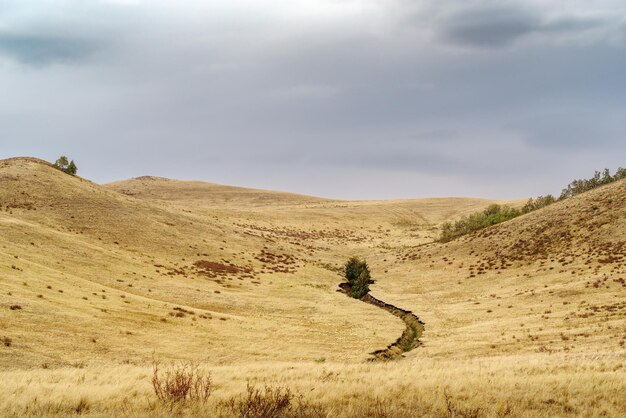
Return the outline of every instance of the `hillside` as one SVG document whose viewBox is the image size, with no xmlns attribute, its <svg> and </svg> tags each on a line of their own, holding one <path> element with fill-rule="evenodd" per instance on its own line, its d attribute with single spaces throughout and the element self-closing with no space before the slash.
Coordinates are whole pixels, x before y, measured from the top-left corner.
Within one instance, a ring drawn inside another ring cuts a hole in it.
<svg viewBox="0 0 626 418">
<path fill-rule="evenodd" d="M 324 199 L 289 193 L 229 186 L 197 181 L 183 181 L 151 176 L 146 176 L 115 182 L 104 186 L 122 194 L 142 199 L 166 202 L 171 201 L 188 205 L 199 204 L 205 206 L 238 206 L 289 205 L 324 202 Z"/>
<path fill-rule="evenodd" d="M 0 336 L 11 343 L 0 348 L 0 374 L 5 384 L 0 410 L 6 416 L 69 414 L 83 396 L 93 415 L 118 415 L 123 403 L 128 414 L 168 416 L 166 411 L 151 410 L 150 363 L 153 356 L 165 361 L 185 359 L 206 362 L 220 386 L 215 396 L 222 399 L 240 391 L 249 380 L 287 385 L 334 409 L 330 416 L 363 416 L 376 399 L 413 399 L 402 405 L 388 404 L 389 416 L 410 416 L 415 407 L 429 416 L 445 416 L 444 388 L 461 405 L 480 406 L 485 416 L 499 415 L 509 405 L 512 416 L 618 415 L 626 406 L 619 395 L 625 386 L 626 182 L 620 181 L 445 244 L 432 243 L 442 222 L 482 209 L 494 201 L 480 199 L 448 198 L 393 201 L 337 201 L 284 193 L 155 178 L 139 178 L 103 186 L 62 173 L 39 159 L 0 160 Z M 421 346 L 405 354 L 405 358 L 388 364 L 367 363 L 370 353 L 393 342 L 403 331 L 403 323 L 387 312 L 337 292 L 339 266 L 354 253 L 366 257 L 374 274 L 373 297 L 414 312 L 426 323 Z M 25 390 L 32 378 L 39 386 Z M 61 386 L 75 389 L 55 394 Z"/>
<path fill-rule="evenodd" d="M 139 178 L 107 184 L 106 188 L 137 199 L 168 207 L 176 207 L 184 212 L 215 217 L 243 228 L 250 234 L 260 235 L 267 239 L 297 239 L 314 243 L 325 238 L 337 244 L 347 237 L 352 244 L 365 241 L 364 235 L 359 236 L 357 232 L 364 231 L 368 240 L 379 244 L 382 239 L 388 238 L 384 245 L 409 245 L 430 242 L 439 232 L 440 223 L 480 210 L 494 202 L 493 200 L 470 198 L 436 198 L 378 201 L 344 201 L 318 198 L 296 194 L 219 185 L 195 181 L 182 181 L 157 177 L 145 176 Z M 497 202 L 516 206 L 523 204 L 523 200 Z"/>
<path fill-rule="evenodd" d="M 341 296 L 327 291 L 337 285 L 335 274 L 314 265 L 296 250 L 301 243 L 279 243 L 213 214 L 198 215 L 183 210 L 155 205 L 113 192 L 88 181 L 66 175 L 43 163 L 31 160 L 13 160 L 0 163 L 2 213 L 0 219 L 2 242 L 0 284 L 5 298 L 0 317 L 5 325 L 4 330 L 13 339 L 12 350 L 0 359 L 4 367 L 22 367 L 42 364 L 61 365 L 88 359 L 149 359 L 154 350 L 170 358 L 194 356 L 200 347 L 210 348 L 216 361 L 233 358 L 233 347 L 245 347 L 236 353 L 236 359 L 248 358 L 283 359 L 320 356 L 327 349 L 317 345 L 318 338 L 303 331 L 311 323 L 320 333 L 345 340 L 347 345 L 362 345 L 362 352 L 335 351 L 329 356 L 362 358 L 402 327 L 380 313 L 380 336 L 372 341 L 349 333 L 370 311 L 356 304 L 336 304 Z M 281 334 L 288 336 L 298 335 L 311 347 L 308 353 L 296 344 L 276 349 L 273 338 Z M 337 324 L 337 311 L 328 312 L 327 306 L 337 305 L 345 321 Z M 163 333 L 176 333 L 177 338 L 171 341 L 163 340 Z M 336 239 L 340 232 L 330 232 L 321 238 Z M 14 305 L 21 306 L 20 310 L 9 310 Z M 281 327 L 274 325 L 280 317 Z M 293 279 L 298 270 L 298 281 Z"/>
<path fill-rule="evenodd" d="M 399 251 L 383 265 L 390 273 L 378 283 L 380 291 L 387 299 L 420 311 L 424 320 L 439 330 L 426 334 L 424 340 L 443 338 L 429 345 L 433 355 L 460 356 L 494 353 L 544 352 L 557 353 L 601 353 L 618 358 L 624 355 L 624 319 L 626 315 L 626 262 L 626 181 L 620 181 L 512 220 L 463 237 L 446 244 L 435 244 Z M 451 349 L 462 341 L 466 349 L 460 352 Z"/>
<path fill-rule="evenodd" d="M 391 340 L 402 326 L 376 310 L 347 302 L 333 292 L 340 278 L 326 266 L 338 266 L 349 253 L 348 245 L 360 252 L 402 232 L 404 227 L 393 227 L 398 212 L 374 209 L 379 225 L 366 227 L 372 218 L 371 205 L 321 201 L 316 209 L 309 208 L 313 198 L 300 205 L 301 196 L 236 188 L 207 197 L 212 187 L 161 179 L 139 180 L 149 191 L 139 194 L 156 198 L 128 196 L 80 178 L 66 175 L 44 162 L 32 159 L 13 159 L 0 162 L 0 201 L 4 210 L 0 214 L 2 233 L 2 284 L 8 295 L 1 316 L 7 323 L 6 333 L 12 335 L 14 349 L 0 360 L 8 367 L 38 364 L 66 364 L 98 354 L 99 359 L 124 355 L 146 359 L 155 348 L 168 356 L 186 356 L 177 346 L 159 343 L 161 333 L 176 330 L 187 345 L 210 344 L 216 359 L 232 358 L 231 346 L 242 346 L 241 341 L 254 341 L 235 357 L 282 359 L 322 356 L 355 359 L 367 357 L 367 353 Z M 301 334 L 301 340 L 277 351 L 266 337 L 268 330 L 290 336 Z M 301 331 L 312 324 L 330 340 L 345 339 L 344 347 L 328 351 L 327 342 Z M 377 329 L 352 336 L 345 330 L 357 328 L 369 313 L 379 317 Z M 265 210 L 250 210 L 247 198 L 254 194 L 253 200 L 267 202 L 277 195 L 276 207 L 265 204 Z M 197 313 L 186 320 L 170 317 L 176 307 Z M 211 206 L 234 201 L 245 202 L 235 210 Z M 137 330 L 137 348 L 129 352 L 125 343 Z M 198 326 L 211 332 L 211 342 L 193 332 Z M 296 206 L 290 212 L 277 215 L 291 196 L 287 207 Z M 211 322 L 195 321 L 199 314 L 215 319 Z M 7 310 L 12 305 L 22 306 L 19 312 Z M 299 348 L 301 343 L 311 348 L 309 354 Z M 279 316 L 283 325 L 279 328 L 273 325 Z M 362 338 L 376 331 L 377 338 Z M 488 204 L 472 200 L 470 205 Z M 94 339 L 103 343 L 84 344 Z M 180 187 L 180 201 L 174 197 Z M 76 328 L 77 320 L 87 322 Z M 62 336 L 75 334 L 77 339 Z M 361 224 L 354 228 L 350 221 Z"/>
</svg>

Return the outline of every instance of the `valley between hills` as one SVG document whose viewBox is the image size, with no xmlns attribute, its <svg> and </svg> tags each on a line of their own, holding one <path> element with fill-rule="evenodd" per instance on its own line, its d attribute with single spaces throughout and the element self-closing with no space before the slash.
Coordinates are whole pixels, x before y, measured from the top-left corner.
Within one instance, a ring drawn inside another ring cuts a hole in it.
<svg viewBox="0 0 626 418">
<path fill-rule="evenodd" d="M 290 416 L 364 417 L 623 416 L 626 411 L 626 181 L 621 180 L 446 243 L 436 242 L 441 225 L 497 203 L 519 208 L 526 200 L 498 201 L 475 198 L 438 198 L 388 201 L 344 201 L 190 181 L 143 177 L 102 185 L 60 171 L 44 161 L 32 158 L 0 160 L 0 416 L 231 416 L 226 404 L 251 385 L 287 388 L 313 406 Z M 192 362 L 210 373 L 214 388 L 209 402 L 166 405 L 156 399 L 151 382 L 155 360 L 164 365 Z M 374 280 L 368 297 L 381 303 L 364 303 L 339 292 L 342 264 L 352 255 L 367 259 Z M 387 347 L 393 354 L 370 360 Z"/>
</svg>

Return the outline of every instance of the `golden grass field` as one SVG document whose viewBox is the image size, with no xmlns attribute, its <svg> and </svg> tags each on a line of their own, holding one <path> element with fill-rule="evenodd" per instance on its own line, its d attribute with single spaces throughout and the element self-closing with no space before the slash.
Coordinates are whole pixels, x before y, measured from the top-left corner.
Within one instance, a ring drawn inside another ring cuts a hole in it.
<svg viewBox="0 0 626 418">
<path fill-rule="evenodd" d="M 331 417 L 592 416 L 620 417 L 626 414 L 626 181 L 617 182 L 445 244 L 433 243 L 441 223 L 484 208 L 494 201 L 468 198 L 441 198 L 392 201 L 336 201 L 292 194 L 148 177 L 102 185 L 64 174 L 40 160 L 21 158 L 0 161 L 0 356 L 0 416 L 227 416 L 219 402 L 242 393 L 248 384 L 289 387 Z M 404 323 L 387 312 L 336 292 L 342 279 L 337 270 L 351 254 L 366 257 L 376 281 L 370 292 L 377 298 L 414 312 L 426 324 L 421 345 L 396 361 L 370 362 L 370 353 L 393 342 L 404 331 Z M 209 403 L 161 404 L 151 387 L 153 357 L 165 365 L 183 361 L 194 361 L 210 372 L 216 388 Z M 504 203 L 521 206 L 524 200 Z"/>
</svg>

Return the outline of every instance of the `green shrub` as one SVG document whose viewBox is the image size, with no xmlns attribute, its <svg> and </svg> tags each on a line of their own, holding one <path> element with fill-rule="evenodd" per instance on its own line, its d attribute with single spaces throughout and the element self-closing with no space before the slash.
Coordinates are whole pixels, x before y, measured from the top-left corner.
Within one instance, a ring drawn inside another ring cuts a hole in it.
<svg viewBox="0 0 626 418">
<path fill-rule="evenodd" d="M 594 176 L 588 179 L 578 179 L 571 182 L 567 187 L 563 189 L 559 199 L 569 198 L 609 183 L 626 178 L 626 169 L 619 167 L 614 175 L 611 175 L 609 169 L 605 169 L 601 172 L 595 171 Z"/>
<path fill-rule="evenodd" d="M 371 282 L 371 277 L 370 273 L 368 269 L 362 271 L 357 279 L 351 286 L 349 294 L 352 298 L 360 299 L 368 293 L 369 293 L 369 285 Z"/>
<path fill-rule="evenodd" d="M 350 286 L 348 293 L 350 296 L 359 299 L 369 292 L 369 284 L 372 283 L 370 271 L 366 261 L 356 257 L 351 257 L 344 266 L 344 274 L 347 281 Z"/>
<path fill-rule="evenodd" d="M 443 242 L 447 242 L 458 237 L 514 218 L 523 214 L 519 209 L 511 208 L 507 206 L 503 206 L 496 204 L 492 204 L 481 212 L 471 214 L 453 223 L 448 222 L 444 223 L 439 241 Z"/>
<path fill-rule="evenodd" d="M 483 211 L 469 215 L 453 223 L 449 222 L 444 223 L 441 228 L 440 242 L 447 242 L 458 237 L 483 228 L 512 219 L 518 216 L 546 207 L 557 201 L 551 194 L 544 196 L 540 196 L 534 199 L 531 197 L 521 210 L 495 204 L 491 205 Z M 586 179 L 580 179 L 572 181 L 562 192 L 558 200 L 566 199 L 612 182 L 624 179 L 626 179 L 626 169 L 619 166 L 614 175 L 611 175 L 609 169 L 604 169 L 602 172 L 596 171 L 593 177 Z"/>
<path fill-rule="evenodd" d="M 72 175 L 76 175 L 77 173 L 77 167 L 73 160 L 71 160 L 65 172 Z"/>
<path fill-rule="evenodd" d="M 357 257 L 351 257 L 344 266 L 344 275 L 348 283 L 352 286 L 357 280 L 363 271 L 369 271 L 367 263 L 363 260 Z"/>
<path fill-rule="evenodd" d="M 540 209 L 549 205 L 555 202 L 556 200 L 551 194 L 544 196 L 540 196 L 534 199 L 530 198 L 526 204 L 522 208 L 522 213 L 526 214 L 527 213 Z"/>
</svg>

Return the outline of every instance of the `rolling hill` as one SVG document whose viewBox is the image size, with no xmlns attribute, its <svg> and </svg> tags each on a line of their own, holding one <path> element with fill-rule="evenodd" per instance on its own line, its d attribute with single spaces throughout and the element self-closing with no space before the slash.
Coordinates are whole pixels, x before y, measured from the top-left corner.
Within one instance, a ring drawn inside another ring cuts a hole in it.
<svg viewBox="0 0 626 418">
<path fill-rule="evenodd" d="M 188 360 L 205 362 L 219 385 L 215 396 L 222 399 L 242 390 L 247 381 L 276 383 L 294 388 L 325 407 L 330 416 L 366 416 L 380 401 L 388 416 L 446 416 L 452 401 L 459 417 L 477 407 L 486 416 L 588 415 L 618 416 L 624 409 L 626 313 L 626 181 L 620 181 L 445 244 L 433 243 L 441 223 L 484 208 L 494 201 L 469 198 L 448 198 L 389 201 L 343 201 L 204 183 L 145 177 L 103 185 L 64 174 L 42 160 L 19 158 L 0 161 L 0 338 L 0 375 L 5 384 L 0 391 L 0 411 L 7 416 L 71 414 L 82 399 L 89 407 L 80 413 L 102 416 L 125 414 L 169 416 L 151 402 L 150 367 L 153 356 L 164 361 Z M 393 363 L 370 363 L 370 353 L 393 342 L 403 332 L 403 323 L 385 311 L 338 293 L 340 264 L 352 255 L 366 256 L 376 280 L 371 292 L 373 296 L 416 313 L 426 323 L 421 345 Z M 179 414 L 199 415 L 192 407 Z"/>
</svg>

